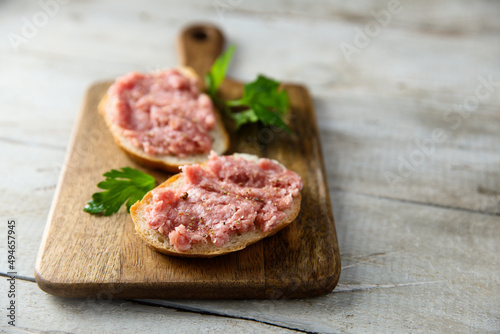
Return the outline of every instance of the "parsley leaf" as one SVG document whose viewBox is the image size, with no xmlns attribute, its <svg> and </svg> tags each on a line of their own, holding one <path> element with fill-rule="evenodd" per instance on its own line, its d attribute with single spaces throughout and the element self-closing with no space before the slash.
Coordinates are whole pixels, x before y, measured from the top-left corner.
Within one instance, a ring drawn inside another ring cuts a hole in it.
<svg viewBox="0 0 500 334">
<path fill-rule="evenodd" d="M 142 199 L 143 196 L 155 186 L 155 179 L 151 176 L 136 169 L 128 167 L 124 167 L 119 170 L 112 169 L 112 170 L 103 174 L 107 178 L 103 181 L 98 183 L 97 186 L 105 191 L 92 194 L 92 198 L 83 209 L 86 212 L 93 214 L 103 214 L 107 216 L 117 212 L 124 203 L 126 203 L 128 213 L 132 205 L 136 202 Z"/>
<path fill-rule="evenodd" d="M 292 133 L 291 129 L 285 123 L 282 118 L 287 112 L 289 107 L 289 101 L 287 92 L 279 89 L 280 83 L 260 74 L 256 80 L 245 85 L 242 99 L 227 102 L 229 106 L 248 106 L 249 110 L 238 113 L 230 113 L 230 117 L 234 119 L 238 128 L 243 124 L 250 122 L 254 122 L 261 121 L 265 126 L 272 125 L 285 129 L 287 132 Z"/>
<path fill-rule="evenodd" d="M 234 52 L 236 46 L 232 45 L 234 46 L 230 46 L 226 52 L 216 59 L 210 70 L 205 77 L 208 92 L 210 96 L 214 101 L 215 95 L 219 87 L 223 81 L 225 76 Z"/>
<path fill-rule="evenodd" d="M 288 109 L 289 105 L 288 94 L 283 90 L 279 90 L 280 83 L 279 82 L 259 74 L 258 79 L 245 85 L 242 99 L 240 100 L 242 104 L 252 106 L 252 104 L 257 103 L 261 104 L 271 109 L 278 111 L 280 115 L 284 115 Z"/>
<path fill-rule="evenodd" d="M 223 80 L 235 49 L 232 45 L 228 50 L 215 61 L 210 71 L 207 73 L 205 78 L 208 92 L 214 104 L 219 104 L 229 117 L 233 119 L 236 123 L 236 129 L 247 123 L 255 123 L 260 121 L 263 125 L 267 126 L 271 125 L 285 129 L 288 133 L 292 133 L 291 129 L 287 126 L 283 119 L 289 108 L 289 100 L 287 92 L 280 88 L 280 83 L 263 75 L 259 75 L 255 81 L 245 84 L 243 95 L 239 100 L 219 101 L 215 96 L 218 89 Z M 238 107 L 244 111 L 239 112 L 233 112 L 228 108 Z"/>
</svg>

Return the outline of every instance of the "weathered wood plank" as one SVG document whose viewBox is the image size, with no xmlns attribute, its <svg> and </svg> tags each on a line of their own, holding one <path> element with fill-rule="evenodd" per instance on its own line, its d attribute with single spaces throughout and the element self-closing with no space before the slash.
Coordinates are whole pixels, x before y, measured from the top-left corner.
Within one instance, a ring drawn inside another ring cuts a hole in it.
<svg viewBox="0 0 500 334">
<path fill-rule="evenodd" d="M 296 331 L 284 328 L 257 322 L 218 316 L 209 316 L 193 312 L 179 312 L 173 309 L 143 305 L 123 300 L 110 301 L 105 294 L 99 299 L 67 299 L 54 297 L 46 294 L 39 290 L 35 283 L 17 280 L 15 284 L 17 293 L 16 302 L 16 327 L 27 330 L 18 333 L 33 333 L 54 331 L 69 333 L 133 333 L 137 332 L 160 333 L 170 332 L 181 333 L 191 333 L 195 330 L 200 333 L 228 332 L 235 333 L 253 333 L 257 332 L 276 333 L 292 333 Z M 6 311 L 3 306 L 0 314 L 2 318 L 0 325 L 0 332 L 15 333 L 6 323 Z M 7 289 L 8 282 L 3 276 L 0 280 L 0 290 L 3 294 Z"/>
<path fill-rule="evenodd" d="M 500 119 L 496 116 L 485 114 L 472 115 L 464 120 L 460 128 L 453 130 L 450 124 L 442 120 L 440 113 L 429 110 L 425 113 L 416 106 L 409 106 L 404 103 L 395 106 L 393 99 L 368 97 L 361 101 L 340 97 L 328 100 L 317 99 L 316 103 L 324 147 L 324 153 L 331 187 L 348 191 L 448 207 L 499 214 L 500 210 L 500 158 L 499 150 L 500 136 L 498 130 Z M 435 131 L 442 131 L 447 138 L 436 140 Z"/>
<path fill-rule="evenodd" d="M 40 242 L 47 215 L 51 204 L 55 187 L 59 178 L 60 169 L 56 162 L 63 161 L 65 154 L 65 150 L 58 147 L 44 146 L 33 143 L 28 143 L 12 141 L 0 141 L 0 147 L 3 161 L 0 165 L 0 200 L 2 204 L 0 216 L 2 220 L 0 227 L 0 234 L 4 240 L 0 245 L 0 271 L 7 272 L 6 242 L 7 234 L 7 219 L 14 218 L 18 220 L 15 228 L 16 234 L 16 270 L 23 275 L 33 276 L 36 250 Z"/>
</svg>

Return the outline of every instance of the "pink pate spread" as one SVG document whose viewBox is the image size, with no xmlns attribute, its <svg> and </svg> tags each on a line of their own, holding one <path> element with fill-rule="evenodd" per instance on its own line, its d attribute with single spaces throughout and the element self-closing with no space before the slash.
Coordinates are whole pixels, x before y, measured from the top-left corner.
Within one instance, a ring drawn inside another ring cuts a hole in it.
<svg viewBox="0 0 500 334">
<path fill-rule="evenodd" d="M 286 215 L 284 211 L 290 208 L 294 197 L 298 197 L 303 185 L 300 175 L 271 160 L 262 158 L 257 161 L 250 161 L 238 156 L 218 156 L 212 151 L 208 161 L 204 166 L 194 165 L 181 167 L 185 178 L 185 184 L 179 189 L 158 188 L 153 190 L 153 204 L 148 207 L 146 215 L 148 227 L 157 230 L 169 238 L 170 243 L 179 251 L 186 251 L 195 243 L 210 241 L 218 246 L 224 245 L 232 235 L 258 229 L 264 232 L 272 230 Z"/>
<path fill-rule="evenodd" d="M 108 117 L 123 130 L 123 135 L 131 140 L 133 145 L 151 155 L 175 155 L 181 157 L 197 154 L 208 154 L 212 146 L 212 139 L 209 132 L 214 128 L 216 119 L 212 102 L 206 94 L 200 93 L 197 79 L 186 76 L 174 69 L 160 71 L 145 74 L 134 72 L 117 79 L 108 92 Z"/>
</svg>

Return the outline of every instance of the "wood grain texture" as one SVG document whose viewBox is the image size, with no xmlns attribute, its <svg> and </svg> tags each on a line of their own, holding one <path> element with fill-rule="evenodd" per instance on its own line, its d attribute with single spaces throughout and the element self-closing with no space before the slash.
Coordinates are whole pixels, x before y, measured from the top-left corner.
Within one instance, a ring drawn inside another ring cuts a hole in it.
<svg viewBox="0 0 500 334">
<path fill-rule="evenodd" d="M 93 216 L 82 211 L 84 204 L 96 190 L 95 186 L 102 178 L 101 174 L 112 168 L 131 166 L 151 173 L 130 160 L 118 149 L 96 109 L 97 105 L 109 86 L 109 81 L 92 85 L 86 96 L 62 177 L 59 185 L 36 265 L 36 280 L 41 289 L 52 294 L 68 297 L 81 297 L 96 296 L 106 290 L 115 298 L 253 298 L 308 297 L 331 292 L 338 281 L 340 273 L 340 258 L 313 107 L 307 89 L 298 85 L 287 85 L 291 106 L 289 123 L 296 135 L 292 136 L 271 128 L 249 127 L 237 135 L 232 134 L 232 150 L 277 159 L 300 175 L 304 181 L 302 208 L 297 220 L 277 234 L 239 252 L 211 259 L 189 259 L 169 257 L 152 250 L 135 234 L 131 217 L 122 209 L 118 214 L 108 217 Z M 239 96 L 242 85 L 226 81 L 222 89 L 222 96 Z M 170 175 L 153 171 L 158 182 L 164 181 Z M 197 70 L 204 71 L 208 63 L 199 62 Z M 198 58 L 204 53 L 190 53 Z"/>
<path fill-rule="evenodd" d="M 181 65 L 189 66 L 194 69 L 196 73 L 202 77 L 210 68 L 217 57 L 222 52 L 225 40 L 223 35 L 217 27 L 207 24 L 200 24 L 196 25 L 192 25 L 184 29 L 179 36 L 178 41 L 178 52 Z"/>
</svg>

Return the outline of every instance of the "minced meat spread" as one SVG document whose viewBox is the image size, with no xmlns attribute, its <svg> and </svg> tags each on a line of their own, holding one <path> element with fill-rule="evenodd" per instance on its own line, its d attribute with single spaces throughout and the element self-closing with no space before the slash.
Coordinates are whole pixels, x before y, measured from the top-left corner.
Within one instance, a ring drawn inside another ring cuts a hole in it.
<svg viewBox="0 0 500 334">
<path fill-rule="evenodd" d="M 181 157 L 197 154 L 208 154 L 212 146 L 210 131 L 214 129 L 216 120 L 213 105 L 209 97 L 205 93 L 200 93 L 197 78 L 189 77 L 174 68 L 145 74 L 134 72 L 117 79 L 108 92 L 108 98 L 109 104 L 107 109 L 108 117 L 122 129 L 122 134 L 129 139 L 133 145 L 152 155 L 173 155 Z"/>
<path fill-rule="evenodd" d="M 204 165 L 183 166 L 185 184 L 179 189 L 161 188 L 153 189 L 153 204 L 146 209 L 146 216 L 148 227 L 157 230 L 169 238 L 170 243 L 179 251 L 188 250 L 193 244 L 209 240 L 217 246 L 223 245 L 232 235 L 256 229 L 266 232 L 274 228 L 286 215 L 285 211 L 291 207 L 293 199 L 299 195 L 303 184 L 299 175 L 285 168 L 280 164 L 268 159 L 262 158 L 254 162 L 237 155 L 229 156 L 217 156 L 215 152 L 211 152 L 209 161 Z"/>
</svg>

